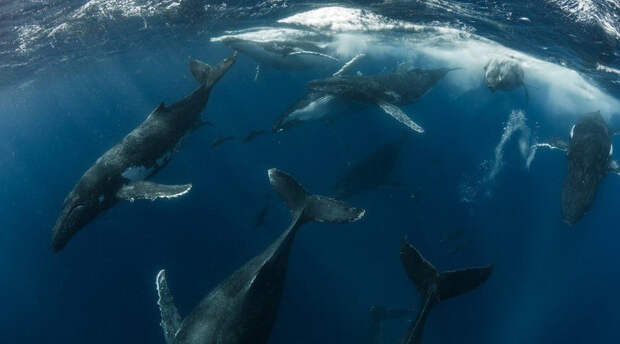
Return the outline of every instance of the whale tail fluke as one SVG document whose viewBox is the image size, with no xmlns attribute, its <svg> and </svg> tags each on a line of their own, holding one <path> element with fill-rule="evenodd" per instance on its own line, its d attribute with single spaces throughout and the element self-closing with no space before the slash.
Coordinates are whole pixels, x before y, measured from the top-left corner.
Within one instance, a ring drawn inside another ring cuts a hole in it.
<svg viewBox="0 0 620 344">
<path fill-rule="evenodd" d="M 433 265 L 422 256 L 418 250 L 407 242 L 404 237 L 401 247 L 400 254 L 401 260 L 405 270 L 409 277 L 421 294 L 426 294 L 433 285 L 437 286 L 438 297 L 440 301 L 463 294 L 476 288 L 485 282 L 490 276 L 493 269 L 492 265 L 481 267 L 477 267 L 460 270 L 448 271 L 439 273 Z"/>
<path fill-rule="evenodd" d="M 421 308 L 416 319 L 411 325 L 402 343 L 407 344 L 421 343 L 421 339 L 424 326 L 426 319 L 432 307 L 441 301 L 463 294 L 475 289 L 486 281 L 490 276 L 493 270 L 493 266 L 476 267 L 459 270 L 443 272 L 439 273 L 433 265 L 422 256 L 418 250 L 407 242 L 405 237 L 401 246 L 400 253 L 401 261 L 408 276 L 418 290 L 422 299 Z"/>
<path fill-rule="evenodd" d="M 271 184 L 293 213 L 299 213 L 301 220 L 305 222 L 310 221 L 333 223 L 345 223 L 357 221 L 364 216 L 365 210 L 353 207 L 342 201 L 324 196 L 316 195 L 311 195 L 291 176 L 287 173 L 274 168 L 268 170 L 269 179 Z"/>
<path fill-rule="evenodd" d="M 235 51 L 232 56 L 228 57 L 218 64 L 212 67 L 212 66 L 199 60 L 193 59 L 190 58 L 189 65 L 190 71 L 194 77 L 199 83 L 204 84 L 208 87 L 212 87 L 228 70 L 233 64 L 236 60 L 237 52 Z"/>
</svg>

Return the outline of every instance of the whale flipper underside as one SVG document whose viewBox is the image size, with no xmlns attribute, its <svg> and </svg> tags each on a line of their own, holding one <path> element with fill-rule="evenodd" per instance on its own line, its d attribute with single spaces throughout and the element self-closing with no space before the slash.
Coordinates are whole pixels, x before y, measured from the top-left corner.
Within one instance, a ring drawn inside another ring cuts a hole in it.
<svg viewBox="0 0 620 344">
<path fill-rule="evenodd" d="M 163 330 L 165 339 L 167 344 L 174 344 L 174 339 L 181 325 L 182 319 L 179 314 L 171 293 L 168 287 L 165 272 L 162 268 L 157 275 L 156 280 L 156 285 L 158 296 L 158 300 L 157 302 L 160 309 L 161 321 L 162 330 Z"/>
<path fill-rule="evenodd" d="M 349 206 L 347 203 L 329 197 L 317 195 L 311 195 L 306 192 L 301 185 L 297 183 L 294 178 L 285 172 L 273 168 L 268 171 L 269 179 L 271 184 L 293 213 L 302 212 L 300 221 L 305 222 L 311 221 L 331 223 L 345 223 L 357 221 L 365 215 L 365 210 Z"/>
<path fill-rule="evenodd" d="M 422 306 L 415 321 L 411 324 L 405 337 L 402 342 L 404 344 L 416 344 L 421 343 L 423 330 L 427 317 L 433 306 L 443 300 L 457 296 L 470 291 L 476 288 L 485 282 L 490 276 L 494 266 L 477 267 L 460 270 L 443 272 L 438 272 L 434 266 L 422 256 L 418 250 L 409 244 L 404 238 L 400 250 L 401 261 L 408 276 L 418 290 L 422 299 Z"/>
<path fill-rule="evenodd" d="M 189 65 L 190 71 L 194 77 L 199 83 L 204 84 L 208 87 L 212 86 L 228 71 L 235 61 L 237 56 L 236 50 L 233 55 L 225 59 L 221 62 L 213 67 L 208 64 L 198 60 L 194 59 L 190 59 Z"/>
<path fill-rule="evenodd" d="M 410 129 L 419 133 L 424 133 L 424 129 L 419 125 L 412 120 L 409 116 L 398 107 L 394 105 L 384 101 L 378 101 L 377 104 L 384 112 L 406 126 Z"/>
<path fill-rule="evenodd" d="M 614 173 L 620 175 L 620 164 L 615 160 L 611 160 L 609 166 L 609 172 Z"/>
<path fill-rule="evenodd" d="M 175 185 L 167 185 L 146 181 L 136 181 L 125 185 L 119 189 L 116 195 L 119 199 L 133 201 L 137 199 L 145 199 L 154 200 L 160 198 L 175 198 L 184 195 L 190 191 L 192 187 L 192 184 Z"/>
</svg>

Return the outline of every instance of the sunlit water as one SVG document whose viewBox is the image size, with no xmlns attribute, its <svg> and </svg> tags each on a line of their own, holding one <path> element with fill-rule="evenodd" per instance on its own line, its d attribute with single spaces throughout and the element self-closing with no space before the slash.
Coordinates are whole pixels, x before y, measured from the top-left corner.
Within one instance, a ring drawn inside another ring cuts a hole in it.
<svg viewBox="0 0 620 344">
<path fill-rule="evenodd" d="M 303 227 L 294 243 L 282 304 L 269 343 L 367 343 L 371 305 L 418 309 L 418 294 L 404 272 L 397 253 L 403 235 L 441 270 L 493 263 L 496 268 L 488 282 L 475 291 L 438 305 L 430 315 L 424 334 L 424 343 L 617 342 L 620 302 L 613 297 L 620 275 L 616 245 L 620 199 L 620 178 L 610 173 L 603 182 L 591 211 L 573 227 L 561 222 L 560 200 L 567 159 L 561 150 L 542 149 L 550 138 L 569 139 L 572 125 L 585 112 L 600 111 L 612 129 L 619 128 L 620 100 L 620 4 L 615 0 L 482 2 L 440 1 L 334 3 L 157 1 L 7 2 L 0 5 L 0 138 L 0 218 L 3 283 L 0 299 L 5 308 L 0 323 L 1 343 L 163 343 L 155 285 L 156 273 L 164 267 L 181 315 L 187 315 L 203 295 L 274 240 L 288 224 L 289 212 L 270 187 L 265 171 L 273 166 L 289 172 L 312 192 L 327 194 L 352 165 L 409 130 L 376 106 L 338 105 L 338 114 L 272 133 L 274 122 L 305 93 L 307 81 L 330 76 L 356 55 L 365 55 L 346 72 L 355 75 L 370 75 L 412 68 L 455 68 L 418 101 L 398 107 L 425 130 L 408 139 L 386 184 L 355 195 L 346 201 L 368 211 L 361 221 L 345 226 L 310 224 Z M 170 105 L 198 87 L 187 67 L 188 55 L 213 64 L 232 53 L 228 39 L 241 38 L 255 42 L 305 42 L 321 53 L 306 54 L 308 66 L 272 66 L 242 52 L 233 68 L 215 86 L 202 117 L 215 125 L 202 127 L 184 139 L 178 152 L 153 180 L 167 184 L 193 183 L 190 193 L 174 199 L 120 203 L 84 228 L 59 255 L 50 253 L 50 232 L 66 193 L 96 159 L 142 121 L 162 101 Z M 492 92 L 483 82 L 485 67 L 493 59 L 515 60 L 524 71 L 523 88 Z M 408 319 L 385 324 L 385 343 L 396 343 L 406 331 Z M 246 143 L 241 140 L 254 129 L 267 132 Z M 216 138 L 236 137 L 211 148 Z M 264 226 L 254 227 L 265 208 Z"/>
</svg>

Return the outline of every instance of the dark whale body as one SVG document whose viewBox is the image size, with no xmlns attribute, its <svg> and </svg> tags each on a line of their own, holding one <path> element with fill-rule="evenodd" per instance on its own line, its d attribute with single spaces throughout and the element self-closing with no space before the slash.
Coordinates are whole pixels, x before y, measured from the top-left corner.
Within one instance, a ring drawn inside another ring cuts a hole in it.
<svg viewBox="0 0 620 344">
<path fill-rule="evenodd" d="M 406 135 L 384 145 L 361 160 L 353 165 L 343 177 L 339 179 L 332 189 L 332 195 L 337 198 L 342 199 L 346 199 L 352 196 L 378 187 L 382 185 L 394 184 L 390 179 L 403 147 L 409 136 L 410 135 Z"/>
<path fill-rule="evenodd" d="M 343 73 L 327 78 L 310 81 L 307 85 L 308 91 L 303 97 L 278 118 L 274 126 L 274 131 L 281 131 L 293 125 L 301 122 L 323 118 L 331 112 L 336 105 L 340 105 L 344 101 L 379 106 L 384 112 L 414 131 L 423 133 L 424 129 L 416 123 L 398 107 L 415 102 L 425 94 L 452 69 L 444 68 L 437 69 L 413 69 L 386 74 L 374 75 L 347 75 Z"/>
<path fill-rule="evenodd" d="M 166 282 L 164 269 L 157 276 L 157 286 L 164 333 L 167 344 L 237 344 L 248 343 L 261 344 L 267 342 L 277 314 L 283 290 L 289 256 L 294 238 L 301 225 L 310 221 L 334 223 L 345 223 L 357 221 L 365 214 L 364 210 L 351 207 L 340 201 L 322 196 L 308 194 L 290 175 L 276 169 L 270 169 L 268 173 L 270 182 L 292 211 L 292 220 L 290 226 L 269 246 L 260 254 L 249 261 L 211 291 L 185 319 L 181 321 Z"/>
<path fill-rule="evenodd" d="M 581 219 L 591 206 L 595 198 L 599 185 L 610 169 L 612 146 L 611 135 L 603 118 L 599 112 L 594 112 L 583 116 L 575 125 L 572 130 L 567 153 L 568 166 L 567 173 L 562 193 L 562 210 L 564 221 L 572 225 Z"/>
<path fill-rule="evenodd" d="M 189 66 L 191 72 L 200 83 L 199 87 L 190 94 L 178 102 L 166 107 L 163 102 L 136 128 L 103 155 L 87 170 L 64 200 L 61 211 L 52 232 L 52 249 L 56 252 L 61 250 L 74 235 L 102 212 L 113 206 L 120 200 L 151 199 L 176 197 L 189 192 L 192 184 L 180 185 L 163 185 L 145 181 L 165 166 L 174 152 L 180 140 L 187 134 L 203 124 L 200 117 L 209 97 L 212 88 L 233 64 L 236 58 L 236 54 L 213 67 L 197 60 L 191 60 Z"/>
</svg>

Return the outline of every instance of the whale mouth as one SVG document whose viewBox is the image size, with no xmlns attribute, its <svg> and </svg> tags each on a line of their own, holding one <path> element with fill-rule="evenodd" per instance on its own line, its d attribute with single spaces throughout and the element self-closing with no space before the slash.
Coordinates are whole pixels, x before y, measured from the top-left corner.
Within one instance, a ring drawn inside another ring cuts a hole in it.
<svg viewBox="0 0 620 344">
<path fill-rule="evenodd" d="M 60 218 L 53 229 L 52 248 L 55 253 L 62 250 L 71 237 L 80 229 L 80 218 L 79 214 L 88 206 L 84 203 L 78 203 L 73 205 L 65 215 Z"/>
</svg>

